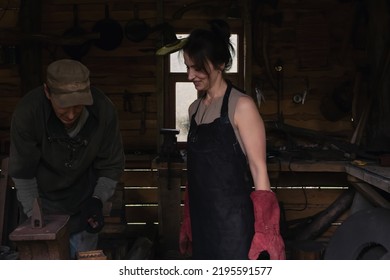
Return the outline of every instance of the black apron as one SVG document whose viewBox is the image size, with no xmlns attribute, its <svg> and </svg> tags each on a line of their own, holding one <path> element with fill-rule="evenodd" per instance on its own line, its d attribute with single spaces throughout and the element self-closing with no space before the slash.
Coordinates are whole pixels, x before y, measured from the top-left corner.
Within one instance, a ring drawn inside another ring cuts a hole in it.
<svg viewBox="0 0 390 280">
<path fill-rule="evenodd" d="M 190 214 L 191 218 L 193 259 L 246 259 L 254 233 L 254 225 L 253 206 L 249 195 L 252 190 L 249 178 L 247 160 L 241 148 L 229 119 L 228 110 L 228 102 L 232 86 L 229 84 L 223 100 L 220 117 L 216 119 L 211 123 L 197 125 L 195 118 L 199 105 L 191 120 L 187 143 L 187 160 L 188 182 Z"/>
</svg>

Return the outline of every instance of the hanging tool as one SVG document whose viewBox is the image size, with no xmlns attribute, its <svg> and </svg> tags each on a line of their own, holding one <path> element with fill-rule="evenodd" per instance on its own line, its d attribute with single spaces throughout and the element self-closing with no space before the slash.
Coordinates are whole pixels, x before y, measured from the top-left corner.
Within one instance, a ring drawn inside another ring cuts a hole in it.
<svg viewBox="0 0 390 280">
<path fill-rule="evenodd" d="M 145 134 L 146 128 L 146 120 L 147 102 L 147 97 L 151 94 L 149 93 L 141 93 L 140 95 L 142 102 L 142 109 L 140 114 L 141 114 L 140 132 L 141 135 Z"/>
<path fill-rule="evenodd" d="M 158 156 L 157 162 L 167 162 L 167 187 L 170 191 L 172 187 L 170 183 L 171 175 L 171 163 L 174 162 L 182 162 L 184 161 L 177 147 L 177 139 L 176 135 L 181 131 L 174 129 L 161 128 L 163 129 L 160 129 L 160 134 L 164 136 L 163 143 L 161 146 L 159 157 Z"/>
<path fill-rule="evenodd" d="M 277 84 L 277 123 L 282 124 L 283 122 L 283 113 L 281 107 L 282 100 L 283 96 L 283 64 L 280 58 L 279 58 L 276 63 L 274 67 L 274 68 L 276 72 Z"/>
<path fill-rule="evenodd" d="M 265 98 L 263 92 L 257 84 L 255 88 L 256 95 L 256 99 L 258 107 L 259 110 L 263 101 L 264 102 L 265 102 Z"/>
<path fill-rule="evenodd" d="M 152 94 L 150 93 L 145 92 L 143 93 L 133 94 L 125 90 L 123 96 L 122 94 L 123 100 L 123 108 L 124 112 L 139 113 L 140 115 L 140 128 L 138 129 L 126 129 L 129 130 L 138 130 L 141 134 L 145 134 L 146 128 L 146 123 L 147 103 L 147 98 Z M 132 102 L 134 94 L 138 96 L 136 97 L 140 97 L 141 101 L 141 109 L 136 111 L 133 107 L 133 102 Z"/>
</svg>

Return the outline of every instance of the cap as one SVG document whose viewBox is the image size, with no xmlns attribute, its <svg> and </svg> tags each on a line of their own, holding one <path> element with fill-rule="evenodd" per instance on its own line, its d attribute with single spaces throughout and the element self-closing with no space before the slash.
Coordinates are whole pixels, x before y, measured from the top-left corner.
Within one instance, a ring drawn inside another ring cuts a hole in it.
<svg viewBox="0 0 390 280">
<path fill-rule="evenodd" d="M 93 100 L 90 88 L 89 72 L 88 68 L 78 61 L 69 59 L 61 59 L 50 64 L 47 69 L 47 78 L 46 83 L 50 90 L 52 101 L 58 106 L 62 108 L 80 105 L 93 105 Z"/>
<path fill-rule="evenodd" d="M 188 38 L 184 38 L 180 39 L 177 39 L 177 41 L 171 44 L 168 44 L 160 48 L 156 51 L 156 55 L 160 55 L 161 56 L 173 53 L 182 49 L 188 40 Z"/>
</svg>

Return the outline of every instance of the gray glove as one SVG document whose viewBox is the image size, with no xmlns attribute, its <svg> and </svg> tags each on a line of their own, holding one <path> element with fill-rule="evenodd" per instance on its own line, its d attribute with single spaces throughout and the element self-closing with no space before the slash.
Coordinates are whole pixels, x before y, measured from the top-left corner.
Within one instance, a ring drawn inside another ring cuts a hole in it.
<svg viewBox="0 0 390 280">
<path fill-rule="evenodd" d="M 31 217 L 32 213 L 33 203 L 35 199 L 35 198 L 39 197 L 38 191 L 38 187 L 36 178 L 35 177 L 31 179 L 22 179 L 12 178 L 13 181 L 15 185 L 15 187 L 17 191 L 17 197 L 23 208 L 23 212 L 28 216 L 26 217 Z"/>
</svg>

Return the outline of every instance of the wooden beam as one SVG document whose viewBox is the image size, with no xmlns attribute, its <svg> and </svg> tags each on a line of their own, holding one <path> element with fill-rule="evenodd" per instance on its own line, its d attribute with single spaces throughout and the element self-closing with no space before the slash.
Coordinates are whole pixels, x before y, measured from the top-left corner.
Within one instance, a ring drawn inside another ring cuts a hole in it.
<svg viewBox="0 0 390 280">
<path fill-rule="evenodd" d="M 21 80 L 21 94 L 23 95 L 34 88 L 42 84 L 42 47 L 41 42 L 28 40 L 20 42 L 19 46 L 20 52 L 20 61 L 19 68 Z M 30 0 L 21 0 L 20 5 L 19 21 L 21 32 L 25 34 L 38 34 L 41 32 L 42 10 L 42 0 L 28 1 Z"/>
<path fill-rule="evenodd" d="M 345 172 L 346 161 L 341 161 L 331 160 L 327 161 L 323 160 L 324 161 L 310 160 L 296 160 L 278 159 L 268 163 L 268 171 L 299 172 Z"/>
<path fill-rule="evenodd" d="M 244 12 L 242 13 L 243 17 L 244 31 L 244 41 L 245 43 L 244 48 L 244 52 L 242 56 L 244 62 L 245 90 L 248 95 L 253 96 L 252 89 L 252 78 L 253 74 L 252 69 L 252 64 L 248 62 L 252 61 L 252 19 L 251 15 L 253 14 L 251 10 L 252 7 L 251 4 L 253 1 L 246 0 L 248 1 L 243 1 L 244 8 Z"/>
<path fill-rule="evenodd" d="M 369 164 L 361 166 L 355 165 L 351 163 L 346 166 L 346 172 L 348 175 L 348 180 L 351 182 L 359 182 L 359 181 L 367 183 L 386 192 L 390 193 L 390 167 L 386 167 L 380 166 L 376 164 Z"/>
<path fill-rule="evenodd" d="M 346 210 L 350 208 L 355 194 L 355 190 L 351 188 L 345 191 L 326 209 L 313 217 L 311 223 L 300 232 L 297 236 L 297 240 L 313 240 L 327 230 L 336 219 L 343 214 Z"/>
<path fill-rule="evenodd" d="M 164 97 L 164 92 L 166 92 L 167 85 L 163 81 L 166 80 L 166 75 L 164 74 L 166 69 L 165 60 L 166 60 L 165 56 L 158 56 L 156 59 L 156 81 L 157 105 L 157 127 L 158 131 L 164 127 L 164 116 L 168 115 L 168 112 L 165 112 L 165 106 L 164 101 L 166 100 Z M 164 20 L 164 10 L 163 6 L 164 6 L 163 0 L 156 0 L 157 18 L 158 23 L 162 23 Z M 160 143 L 162 143 L 162 136 L 157 132 L 156 139 L 156 150 L 160 153 Z"/>
<path fill-rule="evenodd" d="M 109 1 L 105 0 L 77 0 L 72 1 L 66 0 L 52 0 L 51 2 L 54 4 L 58 5 L 62 5 L 85 4 L 103 4 L 103 5 L 107 3 Z"/>
<path fill-rule="evenodd" d="M 385 208 L 390 209 L 390 202 L 387 200 L 375 190 L 373 186 L 363 182 L 351 182 L 350 184 L 359 192 L 369 201 L 374 205 L 378 207 L 382 207 Z"/>
<path fill-rule="evenodd" d="M 0 184 L 0 244 L 3 244 L 4 240 L 7 238 L 3 238 L 4 224 L 6 220 L 5 218 L 6 210 L 6 199 L 8 184 L 8 158 L 4 158 L 1 163 Z"/>
</svg>

